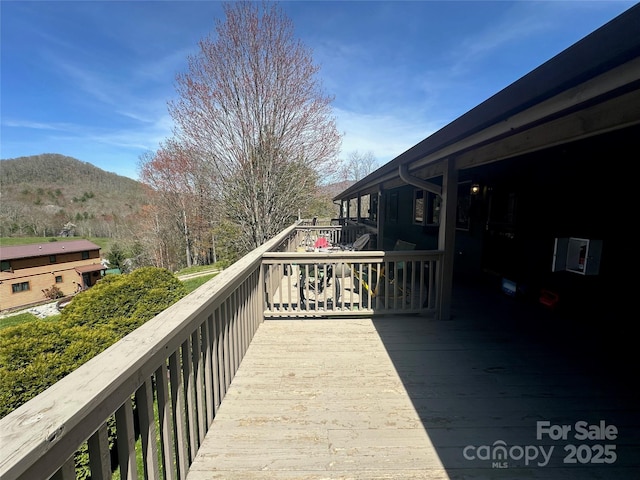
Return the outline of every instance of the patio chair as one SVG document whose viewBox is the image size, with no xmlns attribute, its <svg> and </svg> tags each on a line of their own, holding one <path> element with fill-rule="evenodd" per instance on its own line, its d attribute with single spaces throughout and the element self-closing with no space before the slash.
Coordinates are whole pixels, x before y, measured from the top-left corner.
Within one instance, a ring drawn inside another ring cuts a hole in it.
<svg viewBox="0 0 640 480">
<path fill-rule="evenodd" d="M 352 243 L 344 244 L 340 244 L 340 248 L 344 250 L 358 251 L 362 250 L 366 247 L 369 242 L 371 237 L 370 234 L 364 234 L 359 237 Z"/>
<path fill-rule="evenodd" d="M 359 237 L 351 244 L 340 245 L 341 250 L 356 251 L 360 251 L 364 249 L 368 244 L 371 238 L 370 234 L 364 234 Z M 353 265 L 346 263 L 340 263 L 336 265 L 333 273 L 336 278 L 341 278 L 351 276 L 352 272 Z"/>
</svg>

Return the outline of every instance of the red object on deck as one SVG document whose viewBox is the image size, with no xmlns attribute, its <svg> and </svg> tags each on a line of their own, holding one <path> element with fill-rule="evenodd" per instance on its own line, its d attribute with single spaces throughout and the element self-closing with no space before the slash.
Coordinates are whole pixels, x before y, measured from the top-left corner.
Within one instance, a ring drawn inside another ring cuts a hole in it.
<svg viewBox="0 0 640 480">
<path fill-rule="evenodd" d="M 320 237 L 315 241 L 314 246 L 316 248 L 325 248 L 329 247 L 329 245 L 328 240 L 324 237 Z"/>
</svg>

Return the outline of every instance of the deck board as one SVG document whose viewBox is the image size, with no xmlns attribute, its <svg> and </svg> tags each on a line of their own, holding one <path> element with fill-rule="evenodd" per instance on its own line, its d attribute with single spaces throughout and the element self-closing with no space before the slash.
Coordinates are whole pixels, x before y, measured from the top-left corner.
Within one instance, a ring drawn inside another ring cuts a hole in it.
<svg viewBox="0 0 640 480">
<path fill-rule="evenodd" d="M 373 479 L 464 479 L 505 478 L 562 479 L 635 478 L 640 467 L 640 409 L 637 395 L 612 382 L 605 369 L 586 368 L 572 352 L 554 349 L 546 343 L 523 335 L 517 328 L 488 328 L 472 304 L 447 323 L 424 317 L 391 316 L 373 319 L 302 319 L 265 321 L 259 328 L 218 411 L 211 428 L 189 472 L 188 480 L 221 479 Z M 536 440 L 536 422 L 542 420 L 573 425 L 581 419 L 593 423 L 603 420 L 618 427 L 619 436 L 611 441 Z M 467 445 L 490 445 L 501 440 L 509 446 L 533 446 L 554 449 L 547 466 L 511 458 L 505 468 L 493 468 L 490 460 L 466 459 L 462 453 Z M 613 464 L 563 464 L 567 443 L 592 445 L 600 443 L 614 444 L 617 458 Z"/>
</svg>

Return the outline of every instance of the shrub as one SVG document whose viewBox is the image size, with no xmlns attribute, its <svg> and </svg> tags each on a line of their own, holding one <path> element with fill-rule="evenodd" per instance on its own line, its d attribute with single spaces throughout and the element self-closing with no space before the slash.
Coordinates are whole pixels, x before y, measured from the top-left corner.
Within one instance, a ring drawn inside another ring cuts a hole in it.
<svg viewBox="0 0 640 480">
<path fill-rule="evenodd" d="M 125 275 L 113 275 L 107 276 L 91 288 L 78 294 L 62 312 L 61 321 L 68 325 L 94 325 L 111 323 L 115 319 L 130 319 L 133 324 L 138 324 L 125 333 L 127 333 L 159 313 L 188 293 L 183 285 L 169 270 L 152 267 L 144 267 Z"/>
<path fill-rule="evenodd" d="M 60 298 L 62 298 L 64 295 L 60 288 L 59 289 L 56 285 L 52 285 L 49 289 L 44 289 L 43 292 L 46 298 L 53 300 Z"/>
<path fill-rule="evenodd" d="M 37 320 L 0 330 L 0 418 L 32 398 L 183 297 L 187 292 L 183 284 L 167 270 L 153 267 L 145 267 L 126 275 L 107 276 L 90 289 L 78 294 L 62 312 L 58 321 L 52 322 Z"/>
<path fill-rule="evenodd" d="M 0 334 L 0 417 L 3 417 L 49 387 L 112 344 L 119 339 L 115 331 L 105 326 L 93 329 L 79 328 L 62 328 L 58 323 L 39 320 L 4 329 Z"/>
</svg>

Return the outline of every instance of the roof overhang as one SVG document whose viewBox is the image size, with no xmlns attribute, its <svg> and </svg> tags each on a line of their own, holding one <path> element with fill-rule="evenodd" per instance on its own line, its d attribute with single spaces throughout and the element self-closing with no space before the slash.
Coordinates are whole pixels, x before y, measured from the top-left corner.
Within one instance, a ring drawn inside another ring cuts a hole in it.
<svg viewBox="0 0 640 480">
<path fill-rule="evenodd" d="M 420 170 L 420 177 L 426 179 L 443 175 L 445 167 L 444 160 L 454 159 L 456 168 L 461 169 L 485 164 L 626 127 L 640 123 L 640 35 L 640 3 L 457 119 L 425 139 L 335 197 L 334 200 L 353 198 L 359 194 L 404 185 L 401 172 L 408 176 Z"/>
<path fill-rule="evenodd" d="M 75 270 L 79 273 L 88 273 L 90 272 L 106 270 L 108 268 L 101 264 L 93 264 L 91 265 L 85 265 L 74 267 Z"/>
</svg>

